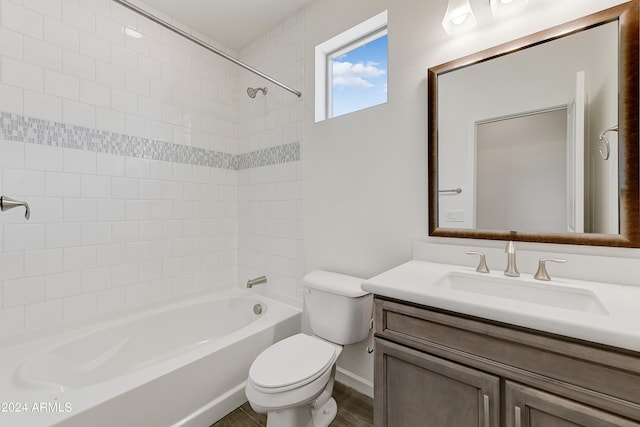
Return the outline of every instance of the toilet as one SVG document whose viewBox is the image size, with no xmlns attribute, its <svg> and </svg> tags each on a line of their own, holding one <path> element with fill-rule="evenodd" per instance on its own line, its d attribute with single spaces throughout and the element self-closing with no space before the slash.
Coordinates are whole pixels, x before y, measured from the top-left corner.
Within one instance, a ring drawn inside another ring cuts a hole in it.
<svg viewBox="0 0 640 427">
<path fill-rule="evenodd" d="M 364 279 L 325 271 L 313 271 L 303 278 L 305 293 L 305 309 L 313 336 L 301 333 L 279 341 L 262 352 L 251 365 L 245 391 L 251 407 L 258 413 L 267 413 L 267 427 L 327 427 L 337 415 L 337 405 L 332 396 L 337 360 L 344 346 L 362 341 L 368 337 L 372 313 L 373 300 L 372 295 L 362 290 L 360 286 Z"/>
</svg>

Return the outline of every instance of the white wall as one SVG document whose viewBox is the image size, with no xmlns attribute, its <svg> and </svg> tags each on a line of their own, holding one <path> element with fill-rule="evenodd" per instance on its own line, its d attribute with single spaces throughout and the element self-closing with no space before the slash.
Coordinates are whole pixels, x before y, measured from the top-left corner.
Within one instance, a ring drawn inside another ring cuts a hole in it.
<svg viewBox="0 0 640 427">
<path fill-rule="evenodd" d="M 411 242 L 427 234 L 426 173 L 426 141 L 422 136 L 426 131 L 425 68 L 417 65 L 415 54 L 417 45 L 405 41 L 420 39 L 424 4 L 392 3 L 381 1 L 356 1 L 322 0 L 307 7 L 305 21 L 305 56 L 311 59 L 316 45 L 389 8 L 388 37 L 388 103 L 314 124 L 313 76 L 315 67 L 311 60 L 305 63 L 305 220 L 306 271 L 321 269 L 367 278 L 411 258 Z M 338 365 L 371 382 L 372 378 L 373 355 L 365 351 L 371 340 L 344 350 Z M 426 39 L 422 39 L 418 50 L 426 49 Z"/>
<path fill-rule="evenodd" d="M 241 72 L 240 68 L 109 0 L 0 0 L 0 194 L 28 201 L 32 209 L 31 221 L 25 221 L 20 208 L 0 214 L 0 337 L 102 314 L 199 289 L 235 286 L 252 274 L 265 271 L 270 277 L 269 289 L 277 296 L 295 299 L 302 266 L 301 108 L 295 96 L 269 85 L 269 96 L 248 100 L 246 86 L 265 85 Z M 303 17 L 301 13 L 276 26 L 273 31 L 242 52 L 244 56 L 284 80 L 302 87 L 302 55 Z M 140 2 L 142 6 L 190 33 L 194 32 Z M 134 28 L 144 36 L 138 40 L 124 34 L 123 27 Z M 246 231 L 247 217 L 261 223 Z M 194 35 L 237 56 L 198 33 Z M 240 252 L 242 275 L 238 276 Z"/>
<path fill-rule="evenodd" d="M 561 2 L 547 0 L 531 1 L 524 12 L 505 20 L 494 20 L 486 1 L 478 0 L 470 1 L 480 23 L 478 27 L 466 35 L 446 36 L 440 24 L 447 5 L 444 0 L 390 2 L 365 0 L 342 1 L 324 0 L 307 7 L 305 19 L 305 57 L 311 57 L 315 45 L 387 8 L 389 12 L 389 44 L 388 103 L 317 124 L 313 122 L 313 62 L 305 63 L 305 224 L 306 271 L 321 268 L 365 277 L 369 277 L 410 259 L 412 240 L 427 240 L 427 123 L 426 72 L 427 68 L 567 21 L 622 2 L 615 0 L 600 0 L 596 1 L 568 0 Z M 365 378 L 372 379 L 370 358 L 362 348 L 355 352 L 346 351 L 339 365 Z"/>
<path fill-rule="evenodd" d="M 238 117 L 239 121 L 238 140 L 239 148 L 242 153 L 267 153 L 271 150 L 287 150 L 291 156 L 291 161 L 241 169 L 239 175 L 239 281 L 244 284 L 249 279 L 265 274 L 269 281 L 255 290 L 302 307 L 301 279 L 304 274 L 303 181 L 302 141 L 303 137 L 303 100 L 246 71 L 240 71 L 238 85 Z M 303 88 L 304 72 L 303 62 L 304 12 L 300 11 L 276 26 L 240 51 L 240 59 L 249 64 L 299 90 Z M 266 87 L 268 91 L 266 97 L 259 93 L 252 99 L 245 95 L 247 87 Z"/>
<path fill-rule="evenodd" d="M 618 62 L 618 50 L 598 48 L 601 53 L 593 65 L 593 73 L 589 98 L 590 120 L 587 134 L 588 144 L 585 154 L 587 160 L 586 167 L 586 198 L 588 208 L 585 212 L 585 225 L 590 232 L 618 234 L 619 230 L 618 199 L 618 132 L 607 132 L 606 137 L 610 143 L 610 160 L 604 160 L 598 150 L 603 144 L 598 138 L 602 131 L 618 123 L 617 110 L 616 106 L 618 101 L 618 81 L 617 76 L 612 78 L 609 65 Z M 604 45 L 610 43 L 617 38 L 617 32 L 604 34 L 593 42 Z"/>
<path fill-rule="evenodd" d="M 425 235 L 427 230 L 426 215 L 426 146 L 425 141 L 426 123 L 424 113 L 426 105 L 425 67 L 416 66 L 415 44 L 407 41 L 421 38 L 424 7 L 417 2 L 396 7 L 381 1 L 362 1 L 344 2 L 330 0 L 313 3 L 306 11 L 305 55 L 310 58 L 316 45 L 389 7 L 389 36 L 388 103 L 318 123 L 313 122 L 313 79 L 305 78 L 305 227 L 307 270 L 322 268 L 363 277 L 369 277 L 410 257 L 410 242 Z M 306 77 L 314 74 L 314 63 L 308 60 L 305 64 Z M 424 50 L 427 39 L 422 39 L 420 43 Z M 420 18 L 406 20 L 411 16 Z"/>
<path fill-rule="evenodd" d="M 31 221 L 24 221 L 20 208 L 0 215 L 0 279 L 2 283 L 0 335 L 7 335 L 101 314 L 202 288 L 230 286 L 236 278 L 237 171 L 219 164 L 215 167 L 197 160 L 202 154 L 236 153 L 235 68 L 230 64 L 111 1 L 35 0 L 1 1 L 1 59 L 0 110 L 4 113 L 0 149 L 0 194 L 28 201 L 32 210 Z M 15 123 L 32 134 L 33 138 L 7 134 Z M 56 124 L 65 127 L 69 139 L 63 142 L 54 134 Z M 138 30 L 144 36 L 138 40 L 123 34 L 123 26 Z M 48 131 L 37 131 L 29 118 L 41 119 Z"/>
</svg>

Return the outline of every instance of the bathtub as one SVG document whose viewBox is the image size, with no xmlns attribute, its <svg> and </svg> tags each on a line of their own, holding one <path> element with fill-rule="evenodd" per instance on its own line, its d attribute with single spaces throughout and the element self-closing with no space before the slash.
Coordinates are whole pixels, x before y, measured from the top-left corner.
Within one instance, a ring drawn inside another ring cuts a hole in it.
<svg viewBox="0 0 640 427">
<path fill-rule="evenodd" d="M 102 320 L 85 327 L 34 334 L 0 350 L 0 426 L 59 426 L 69 427 L 104 426 L 176 426 L 209 426 L 245 401 L 244 386 L 250 364 L 259 353 L 273 343 L 300 331 L 300 310 L 239 289 L 207 294 L 176 302 L 157 304 L 143 312 Z"/>
</svg>

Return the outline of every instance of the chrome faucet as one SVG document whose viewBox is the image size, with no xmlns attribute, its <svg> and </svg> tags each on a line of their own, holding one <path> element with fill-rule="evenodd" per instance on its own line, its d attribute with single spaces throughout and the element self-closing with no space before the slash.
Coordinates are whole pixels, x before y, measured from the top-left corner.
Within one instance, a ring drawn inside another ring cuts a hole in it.
<svg viewBox="0 0 640 427">
<path fill-rule="evenodd" d="M 248 288 L 252 288 L 253 286 L 263 284 L 267 282 L 267 280 L 266 276 L 263 275 L 253 279 L 249 279 L 246 284 L 247 289 Z"/>
<path fill-rule="evenodd" d="M 509 241 L 506 246 L 505 251 L 507 254 L 507 265 L 504 274 L 511 277 L 519 277 L 520 275 L 516 265 L 516 247 L 514 241 Z"/>
<path fill-rule="evenodd" d="M 30 220 L 30 208 L 27 202 L 21 201 L 16 200 L 6 196 L 0 196 L 0 211 L 5 211 L 17 207 L 21 206 L 25 207 L 25 219 Z"/>
</svg>

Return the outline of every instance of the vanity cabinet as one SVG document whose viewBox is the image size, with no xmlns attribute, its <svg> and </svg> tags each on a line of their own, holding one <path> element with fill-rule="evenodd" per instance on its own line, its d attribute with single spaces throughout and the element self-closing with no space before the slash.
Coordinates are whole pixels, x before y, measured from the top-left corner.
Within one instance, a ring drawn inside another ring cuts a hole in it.
<svg viewBox="0 0 640 427">
<path fill-rule="evenodd" d="M 483 427 L 495 424 L 499 418 L 500 379 L 496 376 L 383 340 L 377 340 L 375 350 L 384 356 L 384 363 L 385 411 L 384 415 L 385 423 L 376 425 L 401 426 L 458 426 Z"/>
<path fill-rule="evenodd" d="M 375 426 L 471 427 L 640 427 L 640 353 L 609 347 L 391 299 L 376 297 L 374 308 L 376 350 L 375 355 L 374 418 Z"/>
<path fill-rule="evenodd" d="M 505 381 L 505 391 L 506 425 L 520 427 L 574 427 L 579 426 L 596 427 L 621 427 L 640 426 L 640 423 L 624 419 L 620 417 L 595 408 L 529 387 L 516 383 Z"/>
</svg>

